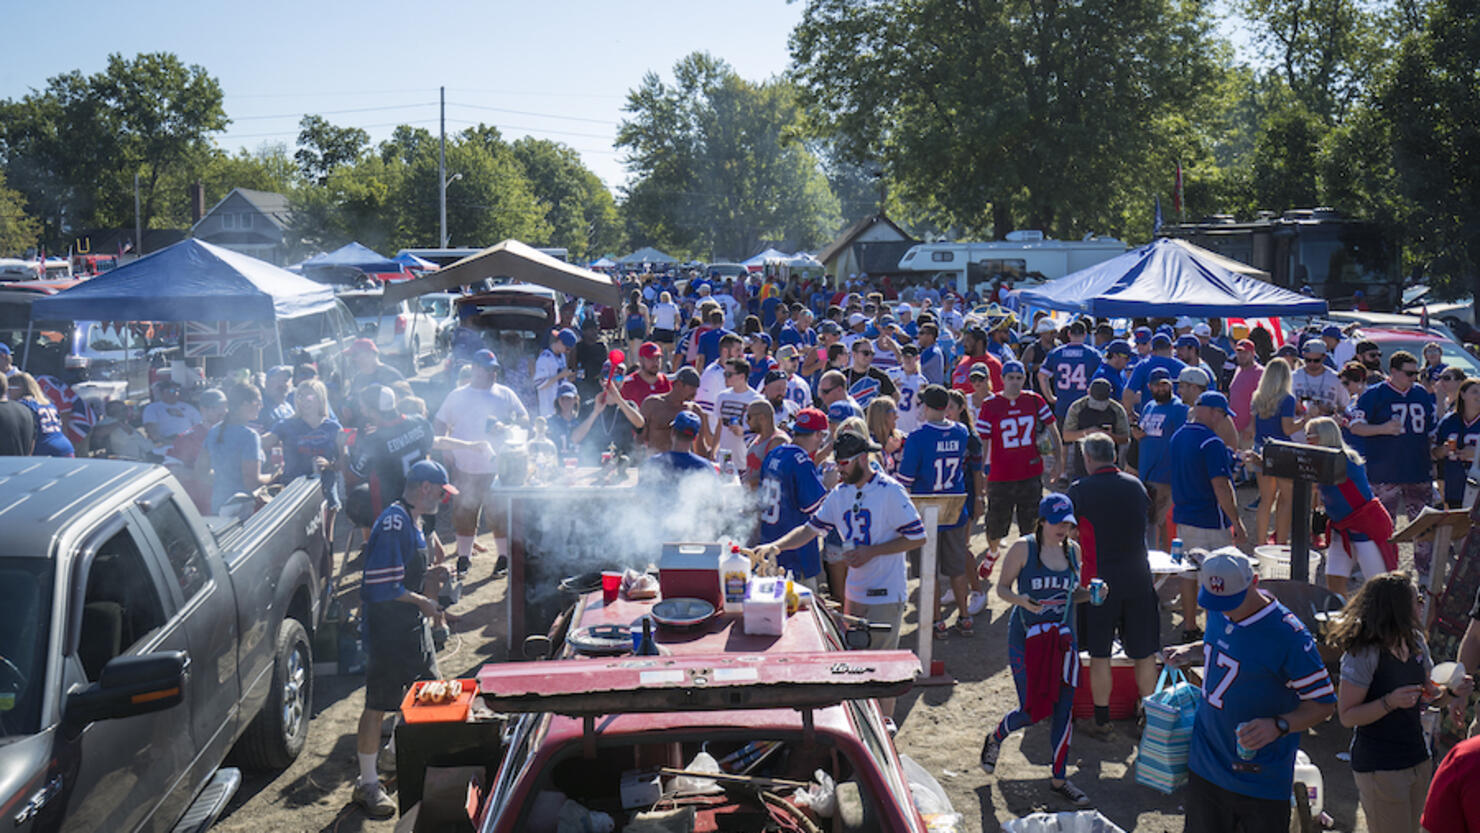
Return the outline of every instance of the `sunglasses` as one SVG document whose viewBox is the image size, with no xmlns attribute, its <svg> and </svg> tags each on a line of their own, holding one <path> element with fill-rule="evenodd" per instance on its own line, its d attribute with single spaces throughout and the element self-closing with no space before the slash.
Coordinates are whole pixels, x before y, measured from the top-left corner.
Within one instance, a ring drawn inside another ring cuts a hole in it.
<svg viewBox="0 0 1480 833">
<path fill-rule="evenodd" d="M 1401 373 L 1407 376 L 1417 376 L 1417 369 L 1397 368 L 1391 372 L 1397 373 Z"/>
<path fill-rule="evenodd" d="M 859 350 L 854 352 L 859 355 L 870 356 L 875 355 L 875 352 L 871 350 Z"/>
<path fill-rule="evenodd" d="M 840 389 L 843 386 L 837 385 L 826 388 L 820 388 L 819 393 L 824 395 Z"/>
<path fill-rule="evenodd" d="M 1307 363 L 1312 363 L 1319 364 L 1324 362 L 1323 358 L 1319 357 L 1305 357 L 1304 360 Z"/>
</svg>

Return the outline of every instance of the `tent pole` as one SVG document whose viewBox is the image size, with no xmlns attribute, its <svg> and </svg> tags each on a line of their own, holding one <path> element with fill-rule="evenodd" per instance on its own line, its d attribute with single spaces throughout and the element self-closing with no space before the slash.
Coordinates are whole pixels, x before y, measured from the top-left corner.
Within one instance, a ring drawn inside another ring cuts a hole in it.
<svg viewBox="0 0 1480 833">
<path fill-rule="evenodd" d="M 34 320 L 28 317 L 26 338 L 22 353 L 21 361 L 18 366 L 29 373 L 29 352 L 34 334 Z M 64 357 L 64 368 L 65 366 L 65 355 Z"/>
</svg>

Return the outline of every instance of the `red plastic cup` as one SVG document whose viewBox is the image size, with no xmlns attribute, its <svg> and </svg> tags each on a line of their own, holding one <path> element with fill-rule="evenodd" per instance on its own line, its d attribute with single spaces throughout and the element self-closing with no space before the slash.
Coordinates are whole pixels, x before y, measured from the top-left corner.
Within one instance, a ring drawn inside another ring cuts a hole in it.
<svg viewBox="0 0 1480 833">
<path fill-rule="evenodd" d="M 603 602 L 606 604 L 611 604 L 617 601 L 621 585 L 622 577 L 622 573 L 614 571 L 604 571 L 602 574 L 602 580 Z"/>
</svg>

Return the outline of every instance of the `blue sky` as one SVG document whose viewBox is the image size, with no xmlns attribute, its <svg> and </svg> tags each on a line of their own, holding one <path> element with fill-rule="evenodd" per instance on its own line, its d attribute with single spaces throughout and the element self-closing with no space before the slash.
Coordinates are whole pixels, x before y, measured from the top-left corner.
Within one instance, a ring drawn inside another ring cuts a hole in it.
<svg viewBox="0 0 1480 833">
<path fill-rule="evenodd" d="M 375 140 L 386 137 L 397 123 L 410 123 L 436 131 L 438 86 L 447 86 L 449 134 L 480 121 L 499 126 L 508 138 L 529 135 L 563 142 L 580 151 L 589 166 L 612 187 L 626 179 L 617 153 L 611 148 L 625 95 L 650 70 L 667 77 L 676 60 L 699 49 L 725 59 L 747 78 L 760 79 L 782 72 L 788 64 L 787 35 L 801 17 L 802 5 L 775 0 L 728 2 L 656 0 L 548 0 L 544 2 L 399 2 L 360 0 L 354 3 L 274 0 L 199 3 L 179 0 L 138 0 L 125 4 L 63 0 L 0 0 L 12 44 L 0 57 L 0 98 L 16 98 L 44 85 L 49 77 L 75 69 L 91 74 L 105 66 L 107 54 L 169 51 L 204 67 L 222 83 L 230 126 L 218 141 L 229 151 L 278 141 L 292 146 L 302 114 L 317 113 L 337 124 L 365 127 Z M 41 36 L 14 38 L 25 31 Z"/>
</svg>

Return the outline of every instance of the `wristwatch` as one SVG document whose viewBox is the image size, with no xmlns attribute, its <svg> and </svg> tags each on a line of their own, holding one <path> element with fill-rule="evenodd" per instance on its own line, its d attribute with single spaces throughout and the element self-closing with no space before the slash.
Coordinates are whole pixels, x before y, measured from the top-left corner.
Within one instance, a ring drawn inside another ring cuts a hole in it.
<svg viewBox="0 0 1480 833">
<path fill-rule="evenodd" d="M 1291 730 L 1291 728 L 1287 720 L 1277 715 L 1273 720 L 1277 729 L 1282 737 L 1289 734 Z"/>
</svg>

